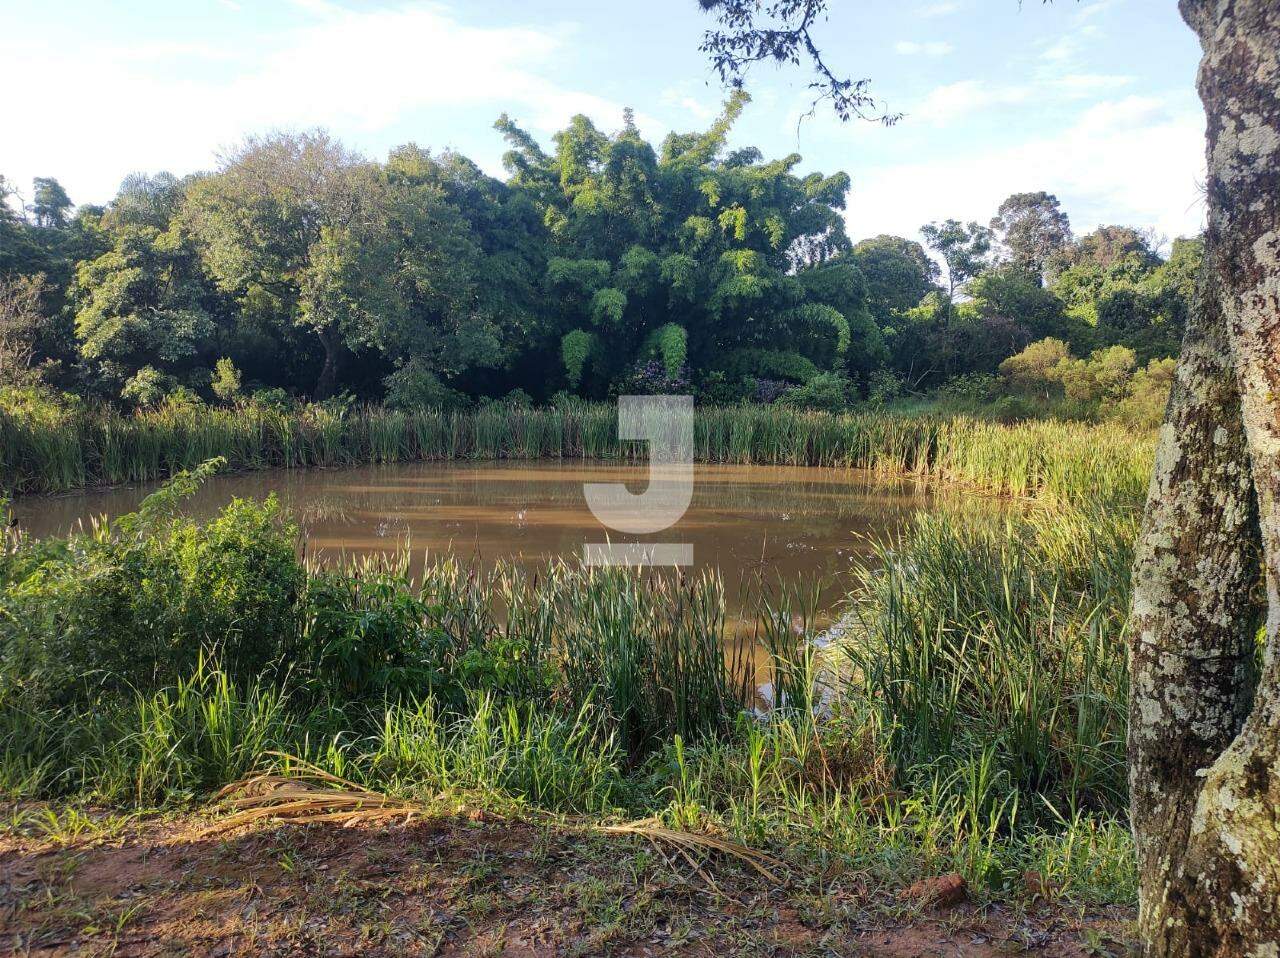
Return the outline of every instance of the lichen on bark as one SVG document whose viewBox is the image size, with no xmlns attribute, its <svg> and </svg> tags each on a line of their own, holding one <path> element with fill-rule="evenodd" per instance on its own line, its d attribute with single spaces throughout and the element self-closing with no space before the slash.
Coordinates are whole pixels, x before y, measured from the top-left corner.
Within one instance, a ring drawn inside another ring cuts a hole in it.
<svg viewBox="0 0 1280 958">
<path fill-rule="evenodd" d="M 1134 831 L 1139 854 L 1142 933 L 1148 955 L 1280 956 L 1280 655 L 1276 654 L 1280 611 L 1280 59 L 1280 4 L 1273 0 L 1181 0 L 1181 13 L 1203 43 L 1199 87 L 1207 118 L 1208 221 L 1206 267 L 1163 430 L 1136 569 L 1131 641 L 1130 769 Z M 1255 691 L 1253 663 L 1256 610 L 1266 607 L 1265 652 Z"/>
</svg>

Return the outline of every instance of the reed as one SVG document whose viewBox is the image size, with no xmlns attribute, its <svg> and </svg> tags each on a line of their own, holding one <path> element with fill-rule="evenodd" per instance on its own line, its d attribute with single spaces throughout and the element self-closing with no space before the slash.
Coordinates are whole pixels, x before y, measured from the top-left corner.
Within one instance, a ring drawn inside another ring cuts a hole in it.
<svg viewBox="0 0 1280 958">
<path fill-rule="evenodd" d="M 104 409 L 72 411 L 55 417 L 0 410 L 0 488 L 15 492 L 59 492 L 83 486 L 159 480 L 219 455 L 235 470 L 464 459 L 570 459 L 640 460 L 648 454 L 641 444 L 618 441 L 616 410 L 607 404 L 577 403 L 533 410 L 492 404 L 469 412 L 422 410 L 407 413 L 371 406 L 342 413 L 317 405 L 283 411 L 249 404 L 238 408 L 174 407 L 128 415 Z M 699 408 L 695 423 L 695 456 L 705 462 L 854 468 L 969 484 L 996 493 L 1066 502 L 1139 500 L 1145 491 L 1154 441 L 1118 425 L 1041 421 L 1005 425 L 975 418 L 869 411 L 834 414 L 745 405 Z"/>
<path fill-rule="evenodd" d="M 853 666 L 851 695 L 876 704 L 895 766 L 912 774 L 964 767 L 986 754 L 1027 817 L 1037 820 L 1048 806 L 1067 816 L 1082 809 L 1117 813 L 1126 806 L 1125 738 L 1127 690 L 1124 635 L 1136 514 L 1054 509 L 992 522 L 935 513 L 917 519 L 898 541 L 881 545 L 875 563 L 863 568 L 847 650 Z"/>
</svg>

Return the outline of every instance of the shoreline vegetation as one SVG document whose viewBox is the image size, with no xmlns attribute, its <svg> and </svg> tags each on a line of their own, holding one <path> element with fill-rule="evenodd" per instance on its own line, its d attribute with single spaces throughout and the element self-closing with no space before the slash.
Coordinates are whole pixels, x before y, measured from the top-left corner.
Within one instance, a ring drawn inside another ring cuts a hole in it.
<svg viewBox="0 0 1280 958">
<path fill-rule="evenodd" d="M 644 444 L 619 442 L 615 405 L 583 402 L 534 409 L 497 403 L 466 411 L 421 410 L 407 413 L 374 406 L 299 405 L 279 408 L 248 402 L 232 408 L 177 404 L 127 414 L 108 408 L 63 407 L 48 403 L 0 408 L 0 490 L 13 494 L 63 492 L 85 487 L 162 480 L 218 457 L 233 471 L 468 459 L 644 459 Z M 1145 492 L 1155 435 L 1120 424 L 1035 420 L 1007 424 L 973 415 L 871 408 L 841 413 L 752 405 L 698 407 L 695 418 L 695 457 L 701 462 L 854 468 L 968 485 L 991 493 L 1063 503 L 1140 500 Z"/>
<path fill-rule="evenodd" d="M 23 488 L 67 488 L 99 475 L 130 481 L 175 475 L 136 512 L 67 539 L 34 541 L 11 532 L 0 555 L 0 793 L 14 804 L 5 834 L 24 842 L 89 807 L 180 812 L 205 809 L 220 789 L 255 772 L 297 773 L 300 760 L 362 788 L 446 817 L 464 807 L 515 822 L 637 822 L 737 843 L 768 855 L 785 879 L 788 907 L 812 907 L 816 895 L 857 904 L 821 919 L 836 924 L 898 904 L 900 890 L 943 873 L 959 873 L 975 901 L 1019 908 L 1034 900 L 1080 910 L 1132 906 L 1137 878 L 1125 813 L 1125 635 L 1131 559 L 1151 443 L 1119 427 L 1042 421 L 1010 425 L 968 417 L 878 411 L 837 415 L 739 407 L 698 410 L 698 458 L 902 470 L 1035 499 L 1034 507 L 994 521 L 943 510 L 917 519 L 860 569 L 840 642 L 816 651 L 796 624 L 811 620 L 804 586 L 761 586 L 755 639 L 768 653 L 774 707 L 757 712 L 741 656 L 727 655 L 723 588 L 714 572 L 688 577 L 552 563 L 535 575 L 504 564 L 483 575 L 450 558 L 429 564 L 418 583 L 395 561 L 310 569 L 294 553 L 294 531 L 276 503 L 237 501 L 206 523 L 182 517 L 180 501 L 223 462 L 185 467 L 221 453 L 237 468 L 518 454 L 620 456 L 613 406 L 576 404 L 562 409 L 483 408 L 466 414 L 241 410 L 167 409 L 132 416 L 72 414 L 42 433 L 39 425 L 1 417 L 8 474 Z M 702 849 L 702 867 L 733 876 L 749 866 Z"/>
</svg>

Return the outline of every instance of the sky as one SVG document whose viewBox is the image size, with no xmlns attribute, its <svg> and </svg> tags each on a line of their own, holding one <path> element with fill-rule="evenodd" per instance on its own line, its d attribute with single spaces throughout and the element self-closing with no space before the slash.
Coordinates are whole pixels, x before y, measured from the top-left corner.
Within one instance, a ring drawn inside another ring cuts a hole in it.
<svg viewBox="0 0 1280 958">
<path fill-rule="evenodd" d="M 621 127 L 623 107 L 633 107 L 641 130 L 656 143 L 668 132 L 703 129 L 718 112 L 725 93 L 698 47 L 709 22 L 694 0 L 127 0 L 0 0 L 0 87 L 7 92 L 0 142 L 0 172 L 28 195 L 32 176 L 55 176 L 77 203 L 106 203 L 127 173 L 208 171 L 246 135 L 321 126 L 372 158 L 404 142 L 461 151 L 498 176 L 505 147 L 492 122 L 505 111 L 544 143 L 577 112 L 609 132 Z M 756 145 L 770 158 L 799 152 L 802 171 L 847 172 L 852 180 L 846 219 L 853 239 L 887 232 L 915 237 L 921 224 L 946 217 L 987 222 L 1005 196 L 1044 189 L 1058 196 L 1078 235 L 1106 222 L 1145 227 L 1169 238 L 1198 232 L 1203 223 L 1203 116 L 1193 87 L 1199 47 L 1169 0 L 892 0 L 830 0 L 831 16 L 815 30 L 828 62 L 841 74 L 870 78 L 872 93 L 903 118 L 896 126 L 838 121 L 827 109 L 805 119 L 812 97 L 804 68 L 761 66 L 747 78 L 753 100 L 732 134 L 732 146 Z"/>
</svg>

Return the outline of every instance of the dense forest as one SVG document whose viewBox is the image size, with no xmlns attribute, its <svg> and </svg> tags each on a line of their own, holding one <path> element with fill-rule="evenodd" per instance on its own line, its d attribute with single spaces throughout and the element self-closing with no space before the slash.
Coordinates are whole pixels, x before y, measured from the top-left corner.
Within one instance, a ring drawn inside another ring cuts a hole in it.
<svg viewBox="0 0 1280 958">
<path fill-rule="evenodd" d="M 854 242 L 845 231 L 850 176 L 802 172 L 799 154 L 768 160 L 756 148 L 728 148 L 729 133 L 748 99 L 739 92 L 707 131 L 670 135 L 656 148 L 641 137 L 629 113 L 613 134 L 576 115 L 547 150 L 505 115 L 495 125 L 507 142 L 506 180 L 487 175 L 467 157 L 407 144 L 379 163 L 356 154 L 322 131 L 250 138 L 209 174 L 132 174 L 108 206 L 76 205 L 54 178 L 35 179 L 28 197 L 0 181 L 0 387 L 32 387 L 135 408 L 166 402 L 319 399 L 343 396 L 400 407 L 457 406 L 498 399 L 522 403 L 634 393 L 691 392 L 704 402 L 758 401 L 826 408 L 931 393 L 1004 407 L 1014 417 L 1047 402 L 1070 414 L 1150 420 L 1162 406 L 1201 257 L 1200 239 L 1165 241 L 1136 228 L 1109 225 L 1076 239 L 1056 197 L 1046 192 L 1010 195 L 986 225 L 947 219 L 922 226 L 925 244 L 887 234 Z"/>
</svg>

